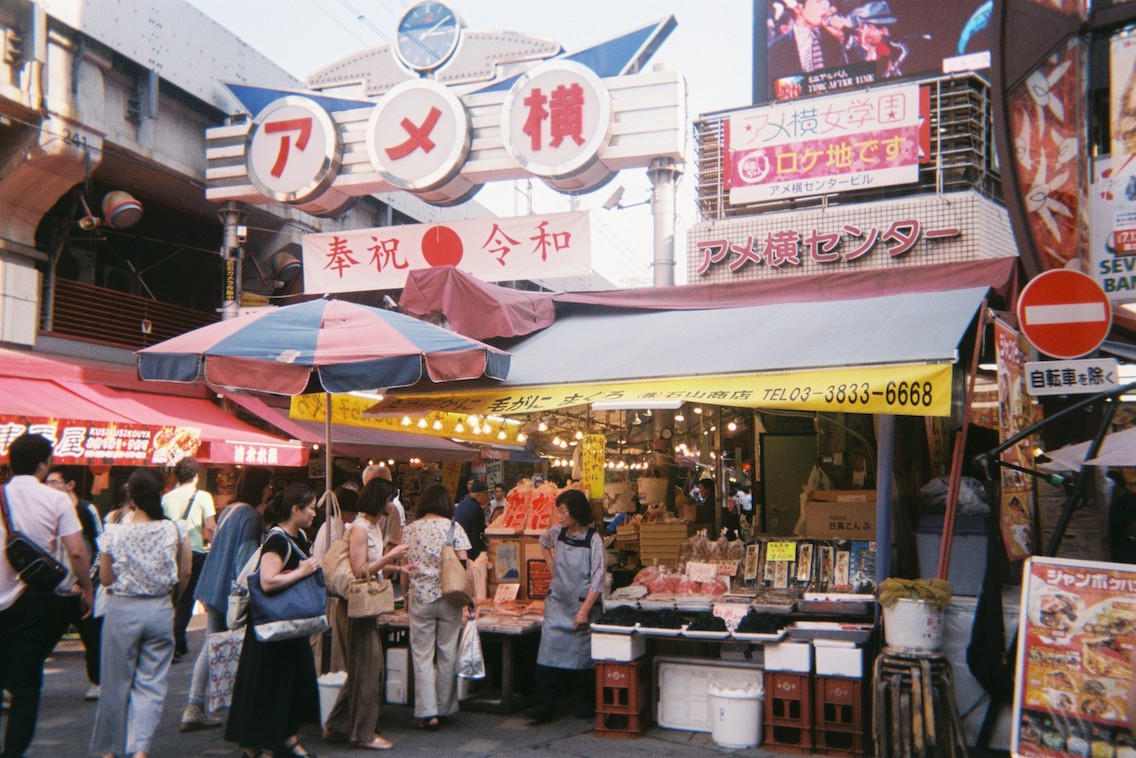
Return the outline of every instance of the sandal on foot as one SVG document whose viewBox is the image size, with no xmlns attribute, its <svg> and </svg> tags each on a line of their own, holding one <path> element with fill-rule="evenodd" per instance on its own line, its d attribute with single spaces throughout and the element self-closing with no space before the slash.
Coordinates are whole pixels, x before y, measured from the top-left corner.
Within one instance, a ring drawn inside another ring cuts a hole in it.
<svg viewBox="0 0 1136 758">
<path fill-rule="evenodd" d="M 359 747 L 374 750 L 390 750 L 394 748 L 394 743 L 376 734 L 370 742 L 363 743 L 359 743 Z"/>
<path fill-rule="evenodd" d="M 421 719 L 419 722 L 419 728 L 428 731 L 435 731 L 439 729 L 440 723 L 438 717 L 432 717 L 428 719 Z"/>
</svg>

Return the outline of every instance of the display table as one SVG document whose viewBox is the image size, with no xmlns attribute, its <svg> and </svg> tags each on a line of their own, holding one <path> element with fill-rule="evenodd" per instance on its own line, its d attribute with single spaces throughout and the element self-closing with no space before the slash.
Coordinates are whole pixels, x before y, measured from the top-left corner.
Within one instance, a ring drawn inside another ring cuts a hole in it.
<svg viewBox="0 0 1136 758">
<path fill-rule="evenodd" d="M 460 706 L 465 710 L 508 714 L 520 707 L 520 699 L 516 697 L 516 673 L 526 664 L 531 671 L 535 669 L 536 648 L 539 641 L 541 619 L 529 616 L 501 616 L 490 613 L 482 613 L 477 620 L 478 628 L 486 661 L 487 678 L 473 685 L 484 684 L 461 701 Z M 409 617 L 404 609 L 392 613 L 379 615 L 377 622 L 386 635 L 404 633 L 409 630 Z"/>
</svg>

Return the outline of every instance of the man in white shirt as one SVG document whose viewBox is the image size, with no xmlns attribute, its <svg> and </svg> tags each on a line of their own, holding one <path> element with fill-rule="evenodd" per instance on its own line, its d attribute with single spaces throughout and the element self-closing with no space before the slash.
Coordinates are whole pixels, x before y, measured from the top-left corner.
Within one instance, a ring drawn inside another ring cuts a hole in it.
<svg viewBox="0 0 1136 758">
<path fill-rule="evenodd" d="M 216 526 L 214 500 L 208 491 L 198 489 L 201 466 L 195 459 L 186 457 L 180 460 L 174 465 L 174 473 L 179 485 L 162 497 L 161 506 L 168 519 L 186 521 L 192 550 L 192 568 L 190 580 L 176 607 L 174 625 L 175 644 L 174 663 L 178 662 L 189 651 L 186 631 L 195 604 L 194 591 L 207 555 L 206 546 L 211 539 Z"/>
<path fill-rule="evenodd" d="M 34 737 L 42 684 L 44 662 L 55 641 L 46 631 L 50 626 L 55 600 L 54 592 L 33 592 L 20 579 L 6 558 L 0 556 L 0 690 L 12 693 L 2 752 L 3 756 L 23 756 Z M 8 452 L 13 477 L 3 489 L 9 519 L 0 519 L 0 544 L 6 544 L 8 536 L 5 521 L 50 554 L 54 554 L 60 541 L 64 546 L 87 614 L 93 603 L 93 590 L 90 578 L 90 560 L 83 542 L 81 526 L 71 502 L 65 494 L 41 483 L 49 470 L 53 450 L 51 441 L 39 434 L 23 434 L 11 443 Z"/>
</svg>

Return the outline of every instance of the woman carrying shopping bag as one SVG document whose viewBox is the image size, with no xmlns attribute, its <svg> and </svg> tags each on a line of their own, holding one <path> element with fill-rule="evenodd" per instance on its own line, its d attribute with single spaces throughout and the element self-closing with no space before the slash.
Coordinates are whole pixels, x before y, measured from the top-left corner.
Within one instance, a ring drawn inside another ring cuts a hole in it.
<svg viewBox="0 0 1136 758">
<path fill-rule="evenodd" d="M 307 635 L 265 642 L 259 640 L 254 623 L 250 620 L 245 635 L 225 735 L 226 740 L 238 743 L 246 756 L 304 756 L 309 753 L 297 742 L 300 726 L 320 724 L 320 713 L 315 664 Z M 270 502 L 264 514 L 266 522 L 276 524 L 264 541 L 259 569 L 259 582 L 266 593 L 281 592 L 321 570 L 318 561 L 310 556 L 310 545 L 303 531 L 310 526 L 315 515 L 316 499 L 313 490 L 301 485 L 292 485 L 285 490 L 282 498 Z"/>
<path fill-rule="evenodd" d="M 452 546 L 458 557 L 465 562 L 470 542 L 463 529 L 452 521 L 454 507 L 452 494 L 444 486 L 434 485 L 423 491 L 415 508 L 415 520 L 405 528 L 404 537 L 410 561 L 415 568 L 410 577 L 407 598 L 415 684 L 415 715 L 422 729 L 437 730 L 444 718 L 458 711 L 456 665 L 464 607 L 443 597 L 441 587 L 442 552 L 452 534 Z"/>
<path fill-rule="evenodd" d="M 139 469 L 132 473 L 127 481 L 128 505 L 133 515 L 129 523 L 109 524 L 98 540 L 100 582 L 109 589 L 101 653 L 101 691 L 90 748 L 109 758 L 118 755 L 147 756 L 160 719 L 174 647 L 173 628 L 174 605 L 190 579 L 191 548 L 184 522 L 166 519 L 160 504 L 163 481 L 153 470 Z"/>
<path fill-rule="evenodd" d="M 377 617 L 347 618 L 346 679 L 326 723 L 324 735 L 327 741 L 350 741 L 361 747 L 377 750 L 390 750 L 394 745 L 378 733 L 378 724 L 383 693 L 384 655 Z M 407 550 L 406 545 L 398 545 L 383 555 L 384 536 L 378 524 L 397 491 L 389 481 L 377 478 L 367 483 L 355 507 L 357 514 L 355 520 L 345 526 L 351 573 L 356 579 L 367 579 L 392 568 Z M 397 570 L 408 571 L 409 567 L 404 566 Z"/>
</svg>

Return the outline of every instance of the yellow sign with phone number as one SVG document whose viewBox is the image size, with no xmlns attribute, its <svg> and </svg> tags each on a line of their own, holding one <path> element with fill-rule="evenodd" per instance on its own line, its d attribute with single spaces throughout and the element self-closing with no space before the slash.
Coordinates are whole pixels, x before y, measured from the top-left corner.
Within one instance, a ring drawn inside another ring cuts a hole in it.
<svg viewBox="0 0 1136 758">
<path fill-rule="evenodd" d="M 624 403 L 633 408 L 635 402 L 668 400 L 736 407 L 925 416 L 950 416 L 952 364 L 918 364 L 912 365 L 856 366 L 842 368 L 742 375 L 708 376 L 587 384 L 502 387 L 465 390 L 448 387 L 446 391 L 389 395 L 367 413 L 407 412 L 433 410 L 460 413 L 513 415 L 552 410 L 595 402 Z"/>
</svg>

